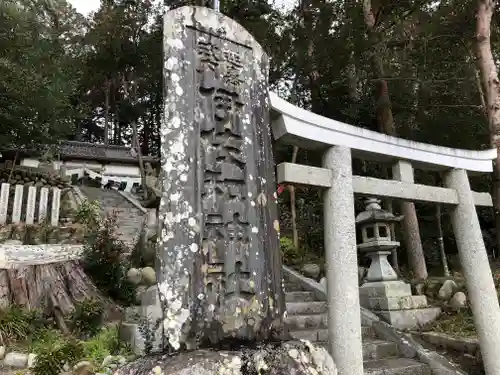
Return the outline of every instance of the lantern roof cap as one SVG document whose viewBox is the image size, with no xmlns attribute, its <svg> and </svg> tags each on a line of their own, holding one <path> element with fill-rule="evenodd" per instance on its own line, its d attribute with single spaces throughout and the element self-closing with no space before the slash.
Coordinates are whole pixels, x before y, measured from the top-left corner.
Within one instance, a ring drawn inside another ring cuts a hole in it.
<svg viewBox="0 0 500 375">
<path fill-rule="evenodd" d="M 378 222 L 383 223 L 398 222 L 402 220 L 404 216 L 395 216 L 391 213 L 387 211 L 382 209 L 380 205 L 381 200 L 376 198 L 368 198 L 365 202 L 366 207 L 364 211 L 358 214 L 356 218 L 356 224 L 363 224 L 376 223 Z"/>
</svg>

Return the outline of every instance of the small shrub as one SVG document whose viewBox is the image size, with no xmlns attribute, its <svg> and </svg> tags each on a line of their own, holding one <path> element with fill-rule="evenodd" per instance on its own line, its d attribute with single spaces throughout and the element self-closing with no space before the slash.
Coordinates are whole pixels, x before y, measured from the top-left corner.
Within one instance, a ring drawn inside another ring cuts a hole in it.
<svg viewBox="0 0 500 375">
<path fill-rule="evenodd" d="M 122 255 L 125 251 L 125 245 L 118 238 L 116 231 L 116 215 L 110 215 L 104 220 L 102 225 L 98 230 L 89 237 L 88 243 L 84 250 L 84 267 L 86 272 L 93 280 L 100 290 L 104 292 L 114 299 L 122 302 L 126 304 L 132 304 L 135 299 L 135 287 L 126 278 L 127 267 L 122 259 Z"/>
<path fill-rule="evenodd" d="M 38 313 L 25 311 L 18 307 L 13 307 L 0 310 L 0 344 L 4 345 L 9 342 L 26 340 L 40 325 L 41 318 Z"/>
<path fill-rule="evenodd" d="M 78 208 L 75 214 L 74 218 L 75 222 L 79 223 L 84 224 L 89 232 L 93 232 L 98 230 L 102 223 L 100 211 L 100 203 L 96 200 L 92 201 L 84 200 Z"/>
<path fill-rule="evenodd" d="M 99 334 L 84 343 L 84 359 L 90 361 L 98 366 L 102 363 L 105 357 L 109 355 L 117 355 L 119 354 L 126 355 L 131 352 L 129 348 L 123 345 L 123 343 L 119 338 L 119 332 L 118 328 L 114 327 L 112 328 L 106 328 L 101 330 Z"/>
<path fill-rule="evenodd" d="M 36 363 L 32 369 L 33 375 L 58 375 L 62 372 L 64 364 L 67 363 L 71 366 L 83 358 L 84 352 L 84 347 L 82 342 L 72 339 L 69 340 L 55 343 L 52 347 L 48 347 L 44 350 L 38 353 Z"/>
<path fill-rule="evenodd" d="M 45 218 L 40 224 L 26 226 L 25 237 L 23 241 L 26 244 L 38 244 L 42 243 L 43 244 L 50 243 L 51 238 L 54 231 L 54 227 L 52 227 L 51 223 L 49 218 Z"/>
<path fill-rule="evenodd" d="M 304 258 L 304 255 L 302 251 L 294 246 L 292 239 L 285 237 L 280 237 L 280 246 L 282 254 L 283 262 L 287 265 L 296 265 L 302 262 Z"/>
<path fill-rule="evenodd" d="M 33 336 L 30 338 L 29 351 L 38 354 L 45 352 L 49 348 L 62 345 L 66 339 L 61 331 L 57 329 L 45 327 L 34 332 Z"/>
<path fill-rule="evenodd" d="M 77 334 L 81 336 L 90 337 L 96 335 L 100 330 L 104 320 L 104 307 L 101 301 L 92 299 L 87 299 L 75 306 L 75 310 L 71 317 L 71 329 Z"/>
</svg>

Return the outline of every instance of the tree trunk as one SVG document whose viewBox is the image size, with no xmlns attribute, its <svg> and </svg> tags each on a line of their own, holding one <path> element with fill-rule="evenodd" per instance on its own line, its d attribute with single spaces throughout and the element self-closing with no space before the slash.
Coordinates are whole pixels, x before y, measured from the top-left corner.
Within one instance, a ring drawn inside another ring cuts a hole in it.
<svg viewBox="0 0 500 375">
<path fill-rule="evenodd" d="M 137 122 L 135 118 L 131 123 L 132 128 L 133 132 L 132 139 L 132 147 L 135 149 L 140 170 L 141 178 L 141 183 L 143 188 L 144 196 L 144 200 L 148 200 L 148 192 L 146 182 L 146 175 L 143 161 L 142 156 L 137 127 Z M 123 84 L 125 95 L 130 103 L 136 103 L 137 99 L 137 88 L 135 84 L 136 83 L 132 83 L 131 91 L 129 85 L 129 84 L 125 76 L 123 78 Z M 129 81 L 134 82 L 133 78 Z"/>
<path fill-rule="evenodd" d="M 293 243 L 295 248 L 298 249 L 299 247 L 299 240 L 297 224 L 296 203 L 296 197 L 295 186 L 289 184 L 290 200 L 290 205 L 292 221 L 292 225 Z M 291 163 L 296 163 L 298 151 L 300 147 L 294 146 L 293 151 Z"/>
<path fill-rule="evenodd" d="M 150 153 L 149 148 L 151 133 L 151 125 L 153 121 L 154 116 L 152 112 L 149 112 L 147 117 L 148 118 L 144 120 L 143 135 L 143 141 L 141 147 L 142 156 L 143 155 L 149 155 Z"/>
<path fill-rule="evenodd" d="M 438 228 L 438 242 L 443 269 L 444 276 L 450 276 L 450 272 L 447 260 L 444 244 L 441 215 L 441 205 L 437 203 L 436 208 L 436 224 Z"/>
<path fill-rule="evenodd" d="M 450 276 L 450 272 L 446 255 L 442 225 L 442 208 L 440 204 L 437 204 L 436 207 L 435 218 L 436 216 L 436 223 L 438 231 L 438 244 L 440 252 L 441 262 L 442 260 L 443 272 L 444 276 Z M 442 186 L 440 174 L 438 172 L 436 175 L 436 179 L 435 186 Z"/>
<path fill-rule="evenodd" d="M 132 125 L 133 133 L 133 139 L 136 143 L 132 145 L 136 150 L 137 158 L 139 165 L 141 177 L 141 183 L 143 187 L 144 196 L 144 200 L 148 200 L 148 191 L 146 187 L 146 177 L 143 159 L 142 158 L 142 154 L 139 139 L 137 128 L 137 124 L 135 120 L 130 124 Z"/>
<path fill-rule="evenodd" d="M 478 0 L 476 32 L 476 51 L 481 80 L 486 99 L 486 110 L 489 126 L 491 147 L 500 150 L 500 86 L 497 69 L 491 48 L 491 20 L 493 15 L 495 2 L 492 0 Z M 494 209 L 496 225 L 496 236 L 497 248 L 500 249 L 500 151 L 494 163 L 492 194 L 494 205 Z"/>
<path fill-rule="evenodd" d="M 395 129 L 387 80 L 380 78 L 385 76 L 384 72 L 382 51 L 383 37 L 377 29 L 376 20 L 376 15 L 379 9 L 374 8 L 371 0 L 363 0 L 363 12 L 365 21 L 372 50 L 371 55 L 371 60 L 373 72 L 376 80 L 376 110 L 377 122 L 379 126 L 379 131 L 388 135 L 396 136 L 396 131 Z M 418 220 L 413 202 L 403 202 L 401 206 L 401 210 L 404 216 L 403 223 L 403 233 L 408 255 L 408 259 L 411 270 L 415 278 L 421 280 L 427 279 L 428 275 L 419 231 Z"/>
<path fill-rule="evenodd" d="M 7 182 L 10 183 L 11 183 L 12 178 L 14 173 L 17 160 L 19 156 L 19 152 L 20 151 L 16 150 L 14 158 Z"/>
<path fill-rule="evenodd" d="M 108 79 L 106 79 L 105 88 L 105 114 L 104 135 L 104 144 L 107 145 L 109 144 L 109 108 L 110 84 Z"/>
</svg>

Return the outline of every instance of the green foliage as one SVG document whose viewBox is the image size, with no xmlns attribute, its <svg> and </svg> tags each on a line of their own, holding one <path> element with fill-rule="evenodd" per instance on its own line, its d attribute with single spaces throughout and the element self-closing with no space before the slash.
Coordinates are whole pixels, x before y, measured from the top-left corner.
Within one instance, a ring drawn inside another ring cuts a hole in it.
<svg viewBox="0 0 500 375">
<path fill-rule="evenodd" d="M 84 358 L 99 366 L 107 355 L 127 355 L 131 353 L 130 348 L 121 341 L 119 337 L 119 329 L 115 327 L 111 328 L 102 329 L 98 334 L 89 340 L 84 342 Z"/>
<path fill-rule="evenodd" d="M 75 222 L 85 225 L 89 232 L 93 231 L 97 231 L 102 224 L 102 221 L 100 213 L 100 204 L 98 200 L 90 201 L 86 199 L 81 203 L 76 212 L 74 218 Z"/>
<path fill-rule="evenodd" d="M 285 265 L 295 265 L 299 264 L 303 261 L 304 257 L 304 253 L 302 252 L 300 248 L 298 250 L 293 244 L 292 238 L 284 237 L 280 237 L 280 246 L 282 254 L 282 258 Z"/>
<path fill-rule="evenodd" d="M 104 321 L 104 307 L 101 301 L 94 299 L 86 299 L 75 306 L 75 310 L 71 317 L 71 328 L 74 333 L 80 336 L 88 337 L 96 335 L 99 332 Z"/>
<path fill-rule="evenodd" d="M 84 249 L 84 267 L 85 271 L 92 279 L 98 288 L 112 298 L 127 304 L 133 303 L 135 299 L 135 287 L 127 280 L 126 275 L 128 267 L 124 260 L 123 255 L 126 249 L 122 241 L 120 241 L 116 233 L 116 215 L 109 215 L 103 222 L 101 227 L 94 233 L 89 236 L 88 243 Z"/>
<path fill-rule="evenodd" d="M 32 369 L 33 375 L 58 375 L 63 371 L 63 366 L 67 363 L 71 366 L 75 364 L 84 357 L 84 346 L 82 342 L 74 339 L 68 339 L 70 340 L 57 341 L 50 347 L 46 347 L 45 350 L 38 352 L 37 359 L 35 365 Z"/>
<path fill-rule="evenodd" d="M 54 327 L 47 326 L 39 328 L 33 332 L 33 336 L 29 338 L 28 343 L 29 350 L 34 353 L 39 354 L 45 351 L 49 348 L 60 346 L 66 339 L 62 332 Z"/>
<path fill-rule="evenodd" d="M 75 41 L 83 20 L 75 14 L 68 11 L 67 4 L 59 2 L 47 2 L 43 5 L 27 0 L 5 0 L 0 3 L 0 49 L 2 53 L 0 60 L 0 74 L 3 78 L 0 83 L 0 93 L 0 146 L 16 147 L 23 146 L 36 148 L 41 144 L 55 142 L 58 138 L 72 132 L 75 112 L 72 100 L 79 79 L 78 62 L 71 46 Z"/>
<path fill-rule="evenodd" d="M 0 309 L 0 345 L 4 345 L 11 342 L 25 340 L 41 325 L 42 317 L 36 312 L 29 312 L 17 307 L 12 307 L 5 309 Z"/>
<path fill-rule="evenodd" d="M 79 361 L 84 360 L 92 362 L 97 370 L 102 370 L 101 365 L 105 357 L 109 355 L 120 355 L 127 356 L 132 353 L 130 347 L 119 339 L 119 328 L 115 327 L 108 327 L 97 330 L 94 335 L 86 338 L 86 341 L 79 340 L 73 336 L 68 337 L 63 335 L 62 332 L 54 328 L 45 327 L 34 331 L 33 336 L 29 338 L 29 344 L 27 348 L 29 351 L 37 354 L 37 367 L 33 372 L 34 375 L 43 374 L 58 374 L 65 362 L 67 362 L 72 365 Z"/>
</svg>

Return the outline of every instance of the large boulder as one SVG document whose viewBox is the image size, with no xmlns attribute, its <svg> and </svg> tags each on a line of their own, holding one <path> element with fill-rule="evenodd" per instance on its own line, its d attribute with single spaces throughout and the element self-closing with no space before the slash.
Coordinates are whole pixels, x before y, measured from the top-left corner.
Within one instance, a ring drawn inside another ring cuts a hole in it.
<svg viewBox="0 0 500 375">
<path fill-rule="evenodd" d="M 247 348 L 231 351 L 222 351 L 200 350 L 172 355 L 165 355 L 144 357 L 117 370 L 114 375 L 149 375 L 153 374 L 178 375 L 243 375 L 247 374 L 300 375 L 337 375 L 337 370 L 332 358 L 324 348 L 315 346 L 308 342 L 287 342 L 276 344 L 269 344 L 253 349 Z"/>
<path fill-rule="evenodd" d="M 440 300 L 447 301 L 457 292 L 459 288 L 458 287 L 456 283 L 452 280 L 446 280 L 441 287 L 438 293 L 438 297 Z"/>
<path fill-rule="evenodd" d="M 464 308 L 467 307 L 467 296 L 462 292 L 456 292 L 450 300 L 449 303 L 450 306 L 456 309 Z"/>
</svg>

